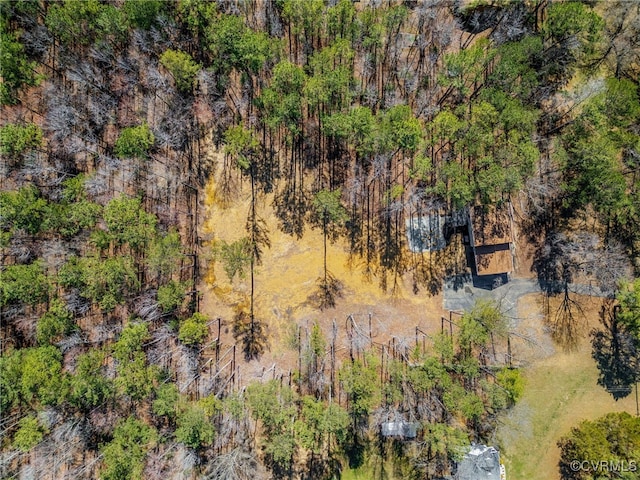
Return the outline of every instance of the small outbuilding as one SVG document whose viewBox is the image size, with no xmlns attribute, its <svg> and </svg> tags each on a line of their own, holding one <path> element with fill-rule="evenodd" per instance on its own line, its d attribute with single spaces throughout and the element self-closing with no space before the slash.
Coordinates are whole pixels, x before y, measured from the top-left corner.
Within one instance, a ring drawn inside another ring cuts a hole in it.
<svg viewBox="0 0 640 480">
<path fill-rule="evenodd" d="M 444 217 L 436 214 L 426 216 L 414 217 L 407 219 L 406 224 L 407 235 L 409 248 L 413 252 L 419 253 L 440 250 L 446 247 L 446 240 L 444 234 Z"/>
<path fill-rule="evenodd" d="M 473 251 L 475 268 L 477 276 L 490 275 L 509 274 L 514 270 L 513 253 L 512 209 L 511 204 L 507 202 L 497 206 L 478 205 L 469 209 L 469 225 L 470 241 Z"/>
<path fill-rule="evenodd" d="M 419 424 L 414 422 L 407 422 L 403 420 L 398 421 L 391 421 L 382 423 L 381 428 L 381 433 L 383 437 L 411 440 L 416 438 Z"/>
<path fill-rule="evenodd" d="M 506 480 L 506 473 L 504 467 L 500 462 L 500 453 L 493 447 L 482 445 L 473 445 L 469 451 L 458 464 L 455 480 Z"/>
</svg>

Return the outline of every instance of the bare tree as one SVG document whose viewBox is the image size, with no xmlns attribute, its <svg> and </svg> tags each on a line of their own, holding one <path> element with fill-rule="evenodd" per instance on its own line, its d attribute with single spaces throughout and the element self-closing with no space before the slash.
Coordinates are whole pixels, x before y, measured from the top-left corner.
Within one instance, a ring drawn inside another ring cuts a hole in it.
<svg viewBox="0 0 640 480">
<path fill-rule="evenodd" d="M 586 232 L 577 232 L 571 236 L 561 233 L 555 233 L 548 236 L 546 241 L 538 250 L 533 266 L 538 276 L 538 280 L 542 289 L 548 297 L 561 295 L 562 299 L 552 321 L 553 332 L 556 339 L 567 346 L 575 345 L 578 334 L 578 319 L 575 313 L 582 313 L 582 308 L 574 293 L 591 294 L 608 297 L 613 296 L 620 280 L 629 276 L 631 272 L 630 262 L 618 244 L 603 245 L 597 234 Z"/>
<path fill-rule="evenodd" d="M 241 447 L 237 447 L 232 450 L 217 456 L 210 464 L 202 478 L 205 480 L 251 480 L 265 477 L 258 476 L 259 468 L 259 463 L 254 453 L 246 450 Z"/>
</svg>

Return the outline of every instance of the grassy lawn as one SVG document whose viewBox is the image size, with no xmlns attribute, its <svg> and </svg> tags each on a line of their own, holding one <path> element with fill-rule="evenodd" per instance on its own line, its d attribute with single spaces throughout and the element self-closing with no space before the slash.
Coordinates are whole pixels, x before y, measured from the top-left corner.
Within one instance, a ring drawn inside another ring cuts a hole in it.
<svg viewBox="0 0 640 480">
<path fill-rule="evenodd" d="M 509 480 L 550 480 L 559 478 L 558 468 L 559 450 L 556 445 L 557 441 L 583 420 L 593 420 L 609 412 L 625 411 L 636 415 L 635 392 L 623 399 L 617 401 L 597 384 L 598 372 L 595 362 L 591 359 L 591 345 L 586 337 L 575 352 L 558 351 L 550 356 L 534 362 L 523 371 L 527 382 L 523 397 L 516 407 L 503 418 L 496 434 Z"/>
</svg>

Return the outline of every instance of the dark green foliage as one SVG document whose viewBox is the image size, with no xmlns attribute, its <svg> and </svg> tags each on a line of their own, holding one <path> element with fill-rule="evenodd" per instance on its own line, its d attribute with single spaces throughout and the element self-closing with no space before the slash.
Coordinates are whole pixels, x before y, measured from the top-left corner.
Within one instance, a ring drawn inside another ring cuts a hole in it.
<svg viewBox="0 0 640 480">
<path fill-rule="evenodd" d="M 28 265 L 10 265 L 4 268 L 0 277 L 0 306 L 12 304 L 23 304 L 36 305 L 45 301 L 48 296 L 50 286 L 44 271 L 43 265 L 40 260 Z"/>
<path fill-rule="evenodd" d="M 143 349 L 144 342 L 149 338 L 148 324 L 143 323 L 134 323 L 128 325 L 122 332 L 120 337 L 113 347 L 113 357 L 118 362 L 116 368 L 118 374 L 115 380 L 115 385 L 119 394 L 127 396 L 134 402 L 139 402 L 149 397 L 153 392 L 160 377 L 160 369 L 155 365 L 148 365 L 147 359 Z"/>
<path fill-rule="evenodd" d="M 618 221 L 617 217 L 629 213 L 628 183 L 623 174 L 624 168 L 619 159 L 625 156 L 625 151 L 633 151 L 638 141 L 638 136 L 631 126 L 640 114 L 640 102 L 637 97 L 637 87 L 630 82 L 611 79 L 606 82 L 601 91 L 590 98 L 572 124 L 561 137 L 561 145 L 557 157 L 563 168 L 566 195 L 565 206 L 572 209 L 579 209 L 591 204 L 605 222 Z M 625 232 L 624 222 L 619 227 Z"/>
<path fill-rule="evenodd" d="M 470 312 L 465 313 L 460 322 L 460 331 L 458 339 L 461 351 L 464 356 L 469 356 L 474 349 L 485 347 L 493 336 L 491 335 L 500 336 L 506 334 L 506 321 L 504 316 L 497 306 L 493 302 L 483 301 L 478 301 Z"/>
<path fill-rule="evenodd" d="M 87 176 L 83 174 L 78 174 L 78 175 L 68 178 L 63 181 L 63 188 L 62 197 L 65 202 L 74 202 L 86 199 L 86 193 L 85 189 L 84 184 L 87 178 Z"/>
<path fill-rule="evenodd" d="M 440 195 L 448 197 L 451 205 L 454 209 L 462 208 L 472 202 L 474 195 L 471 179 L 469 177 L 469 172 L 465 171 L 463 167 L 457 163 L 447 163 L 442 169 L 440 173 L 441 177 L 440 181 L 436 185 L 435 191 Z"/>
<path fill-rule="evenodd" d="M 183 303 L 186 294 L 187 286 L 185 283 L 177 282 L 172 280 L 168 283 L 160 286 L 157 294 L 158 302 L 163 312 L 168 313 L 172 312 L 179 308 Z"/>
<path fill-rule="evenodd" d="M 247 403 L 255 418 L 261 420 L 267 432 L 272 432 L 285 427 L 289 418 L 295 413 L 294 401 L 294 392 L 288 387 L 280 387 L 279 383 L 275 381 L 271 381 L 266 383 L 255 383 L 250 385 L 246 391 L 246 397 Z"/>
<path fill-rule="evenodd" d="M 448 462 L 452 460 L 460 461 L 465 447 L 469 446 L 469 439 L 467 433 L 458 428 L 442 423 L 426 423 L 424 426 L 424 435 L 426 444 L 427 460 L 432 462 L 437 461 L 441 461 Z"/>
<path fill-rule="evenodd" d="M 215 251 L 216 258 L 222 261 L 225 272 L 231 282 L 237 276 L 241 279 L 245 277 L 247 267 L 250 265 L 251 257 L 251 250 L 249 238 L 242 238 L 234 242 L 230 243 L 221 240 L 217 245 Z"/>
<path fill-rule="evenodd" d="M 272 436 L 269 441 L 264 447 L 264 450 L 270 460 L 278 467 L 283 469 L 287 469 L 291 466 L 297 447 L 295 438 L 291 432 L 283 432 Z"/>
<path fill-rule="evenodd" d="M 10 26 L 10 22 L 17 19 L 23 15 L 37 15 L 39 10 L 39 2 L 36 0 L 15 1 L 11 0 L 0 0 L 0 19 L 2 19 L 1 26 L 3 28 L 7 28 Z"/>
<path fill-rule="evenodd" d="M 328 111 L 340 110 L 347 106 L 352 96 L 352 86 L 354 82 L 351 68 L 354 56 L 354 52 L 347 40 L 338 40 L 331 45 L 314 54 L 308 61 L 313 74 L 309 78 L 304 89 L 305 97 L 312 108 L 316 109 L 323 105 Z"/>
<path fill-rule="evenodd" d="M 125 41 L 128 33 L 128 29 L 127 20 L 122 10 L 112 5 L 103 5 L 100 12 L 99 16 L 96 21 L 98 36 L 97 41 L 109 41 L 116 44 L 120 44 Z"/>
<path fill-rule="evenodd" d="M 153 402 L 152 407 L 154 414 L 161 416 L 165 416 L 172 420 L 176 418 L 178 402 L 180 397 L 178 389 L 174 383 L 164 383 L 159 386 L 156 392 L 156 397 Z"/>
<path fill-rule="evenodd" d="M 62 370 L 62 356 L 59 350 L 53 346 L 45 346 L 25 349 L 20 351 L 21 356 L 20 379 L 20 397 L 26 403 L 32 405 L 56 405 L 65 399 L 67 388 L 67 379 Z"/>
<path fill-rule="evenodd" d="M 256 32 L 246 26 L 240 17 L 233 15 L 219 15 L 208 27 L 205 34 L 209 43 L 208 47 L 212 57 L 215 69 L 224 75 L 228 74 L 232 69 L 248 73 L 258 73 L 273 55 L 276 49 L 276 44 L 269 36 L 262 32 Z"/>
<path fill-rule="evenodd" d="M 170 230 L 167 234 L 156 237 L 149 247 L 146 258 L 146 262 L 152 272 L 160 278 L 170 278 L 174 272 L 178 270 L 182 256 L 182 246 L 179 233 L 174 230 Z M 144 220 L 152 222 L 151 217 L 146 217 L 142 216 Z"/>
<path fill-rule="evenodd" d="M 339 372 L 339 377 L 345 392 L 349 398 L 349 409 L 351 414 L 358 418 L 363 418 L 371 413 L 380 400 L 380 392 L 377 386 L 378 380 L 376 357 L 368 356 L 366 363 L 358 359 L 352 363 L 344 365 Z"/>
<path fill-rule="evenodd" d="M 16 33 L 5 31 L 4 27 L 0 24 L 0 70 L 2 73 L 2 83 L 0 83 L 0 105 L 11 105 L 18 102 L 18 91 L 25 86 L 35 86 L 40 82 L 41 78 L 36 72 L 36 62 L 30 61 L 27 57 L 23 46 Z"/>
<path fill-rule="evenodd" d="M 264 113 L 266 125 L 271 128 L 285 127 L 294 135 L 300 132 L 300 122 L 302 118 L 303 96 L 303 90 L 307 77 L 302 68 L 288 61 L 284 60 L 274 66 L 270 86 L 262 91 L 261 96 L 256 100 L 258 105 Z"/>
<path fill-rule="evenodd" d="M 317 322 L 313 324 L 309 341 L 309 345 L 311 352 L 315 357 L 319 357 L 325 353 L 326 345 L 326 340 L 318 323 Z"/>
<path fill-rule="evenodd" d="M 358 32 L 359 25 L 356 19 L 357 12 L 353 2 L 349 0 L 339 0 L 336 5 L 328 8 L 326 15 L 327 31 L 328 35 L 337 38 L 343 38 L 353 43 Z"/>
<path fill-rule="evenodd" d="M 606 137 L 590 135 L 570 145 L 566 155 L 565 174 L 566 178 L 567 206 L 576 209 L 591 203 L 600 212 L 605 213 L 617 210 L 623 201 L 625 190 L 625 181 L 617 166 L 617 151 L 614 146 Z"/>
<path fill-rule="evenodd" d="M 443 398 L 445 406 L 452 412 L 459 414 L 464 420 L 478 420 L 484 412 L 484 406 L 481 398 L 476 393 L 467 391 L 461 385 L 454 385 L 444 393 Z"/>
<path fill-rule="evenodd" d="M 113 347 L 113 353 L 114 359 L 123 364 L 126 364 L 129 359 L 133 358 L 134 354 L 142 350 L 144 342 L 149 339 L 149 326 L 145 323 L 131 323 L 123 329 L 118 340 Z"/>
<path fill-rule="evenodd" d="M 380 122 L 380 151 L 387 151 L 392 152 L 399 150 L 415 151 L 422 137 L 422 127 L 420 121 L 414 117 L 410 107 L 406 105 L 398 105 L 383 112 Z"/>
<path fill-rule="evenodd" d="M 220 15 L 217 20 L 210 28 L 207 33 L 211 43 L 209 47 L 213 56 L 216 60 L 217 68 L 223 72 L 227 72 L 241 63 L 242 53 L 240 46 L 243 32 L 246 28 L 243 21 L 239 16 L 231 15 Z"/>
<path fill-rule="evenodd" d="M 58 299 L 54 299 L 51 303 L 47 312 L 39 319 L 36 330 L 36 336 L 39 344 L 43 345 L 45 344 L 54 343 L 63 336 L 72 333 L 77 327 L 74 322 L 73 313 L 68 310 L 63 302 Z"/>
<path fill-rule="evenodd" d="M 16 231 L 21 229 L 32 235 L 45 231 L 55 233 L 67 238 L 73 237 L 85 229 L 93 227 L 99 218 L 102 208 L 97 204 L 88 201 L 79 196 L 76 201 L 67 200 L 66 188 L 63 194 L 63 201 L 59 203 L 49 202 L 43 197 L 35 186 L 29 185 L 14 191 L 8 191 L 0 193 L 0 210 L 2 214 L 0 221 L 4 230 Z"/>
<path fill-rule="evenodd" d="M 640 279 L 636 279 L 632 282 L 623 283 L 617 296 L 620 307 L 619 320 L 635 335 L 638 340 L 640 340 Z"/>
<path fill-rule="evenodd" d="M 150 150 L 153 146 L 155 141 L 155 137 L 146 123 L 135 127 L 128 127 L 123 129 L 117 139 L 114 148 L 115 154 L 122 158 L 138 158 L 147 159 L 149 155 Z"/>
<path fill-rule="evenodd" d="M 19 427 L 14 436 L 12 446 L 23 452 L 27 452 L 36 445 L 41 442 L 46 432 L 35 416 L 31 415 L 22 418 L 18 423 Z"/>
<path fill-rule="evenodd" d="M 115 385 L 119 394 L 127 397 L 134 402 L 140 402 L 146 400 L 153 392 L 160 378 L 160 369 L 156 366 L 147 364 L 146 357 L 143 352 L 136 352 L 131 355 L 132 358 L 125 364 L 120 363 L 117 368 L 118 375 L 115 380 Z"/>
<path fill-rule="evenodd" d="M 178 414 L 176 421 L 177 427 L 175 432 L 176 440 L 192 448 L 198 449 L 212 444 L 215 436 L 215 432 L 210 418 L 206 414 L 204 408 L 197 404 L 188 404 L 185 409 Z"/>
<path fill-rule="evenodd" d="M 88 41 L 88 31 L 92 30 L 96 27 L 93 23 L 99 14 L 100 5 L 97 0 L 84 1 L 76 0 L 66 0 L 63 2 L 53 4 L 47 13 L 46 24 L 53 35 L 57 37 L 64 43 L 69 43 L 73 40 Z"/>
<path fill-rule="evenodd" d="M 37 125 L 30 123 L 22 125 L 10 123 L 0 127 L 0 154 L 14 159 L 26 152 L 42 146 L 42 130 Z"/>
<path fill-rule="evenodd" d="M 181 320 L 178 336 L 179 340 L 186 345 L 195 346 L 203 342 L 206 338 L 208 334 L 208 328 L 207 324 L 208 320 L 205 316 L 197 312 L 190 317 L 182 321 Z"/>
<path fill-rule="evenodd" d="M 296 415 L 296 408 L 294 402 L 294 392 L 288 386 L 281 386 L 276 380 L 265 383 L 255 383 L 248 386 L 246 392 L 246 400 L 254 418 L 261 421 L 265 433 L 265 437 L 262 446 L 267 454 L 276 465 L 282 468 L 286 468 L 290 465 L 296 449 L 296 445 L 293 427 L 293 421 Z"/>
<path fill-rule="evenodd" d="M 503 91 L 524 101 L 529 99 L 540 81 L 536 66 L 540 63 L 543 50 L 542 39 L 538 36 L 530 35 L 516 42 L 509 42 L 502 45 L 498 48 L 499 60 L 493 69 L 490 76 L 490 83 Z"/>
<path fill-rule="evenodd" d="M 296 0 L 281 0 L 280 5 L 283 18 L 291 24 L 293 32 L 297 35 L 303 34 L 308 42 L 312 40 L 314 36 L 320 35 L 322 24 L 322 18 L 324 7 L 322 0 L 310 0 L 305 2 L 301 2 Z"/>
<path fill-rule="evenodd" d="M 170 72 L 174 79 L 177 89 L 183 93 L 191 93 L 194 87 L 196 75 L 202 66 L 195 62 L 191 56 L 185 52 L 168 49 L 161 55 L 160 60 L 161 64 Z"/>
<path fill-rule="evenodd" d="M 127 244 L 134 249 L 138 249 L 148 244 L 155 235 L 157 219 L 155 215 L 145 212 L 142 207 L 140 199 L 122 196 L 117 198 L 112 199 L 105 207 L 103 216 L 108 230 L 109 235 L 117 245 Z M 173 243 L 172 238 L 168 243 Z"/>
<path fill-rule="evenodd" d="M 480 40 L 468 48 L 455 53 L 446 54 L 444 58 L 445 64 L 443 71 L 438 80 L 442 85 L 456 89 L 463 96 L 467 96 L 474 93 L 477 88 L 481 85 L 484 72 L 488 64 L 492 61 L 496 54 L 496 50 L 491 48 L 487 40 Z"/>
<path fill-rule="evenodd" d="M 64 44 L 71 46 L 78 45 L 88 45 L 95 41 L 112 39 L 120 42 L 126 36 L 127 30 L 126 18 L 121 10 L 111 5 L 101 3 L 97 0 L 65 0 L 51 5 L 47 12 L 45 23 L 52 34 Z"/>
<path fill-rule="evenodd" d="M 596 54 L 602 34 L 603 22 L 596 12 L 581 2 L 570 1 L 557 3 L 549 6 L 547 10 L 547 17 L 543 27 L 545 39 L 564 49 L 564 53 L 572 56 L 584 64 Z"/>
<path fill-rule="evenodd" d="M 326 448 L 330 453 L 333 441 L 340 446 L 346 440 L 350 423 L 350 419 L 346 410 L 334 403 L 326 405 L 321 401 L 309 396 L 305 396 L 302 400 L 302 418 L 296 421 L 295 428 L 299 443 L 304 448 L 310 449 L 314 453 L 319 454 L 324 453 Z"/>
<path fill-rule="evenodd" d="M 445 390 L 449 388 L 452 384 L 452 380 L 447 370 L 440 360 L 435 357 L 427 357 L 422 364 L 416 368 L 409 371 L 409 380 L 414 391 L 421 394 L 426 394 L 431 390 L 435 388 Z"/>
<path fill-rule="evenodd" d="M 60 204 L 60 209 L 58 219 L 58 223 L 55 227 L 47 225 L 51 230 L 56 231 L 65 238 L 69 238 L 79 234 L 84 230 L 87 230 L 95 226 L 102 212 L 102 207 L 98 204 L 85 200 L 81 200 L 66 205 Z"/>
<path fill-rule="evenodd" d="M 24 350 L 13 350 L 8 352 L 4 352 L 0 359 L 0 391 L 3 393 L 0 396 L 0 411 L 4 415 L 8 413 L 12 408 L 18 406 L 20 401 L 20 385 L 22 373 L 22 361 L 24 354 Z"/>
<path fill-rule="evenodd" d="M 558 443 L 561 455 L 559 465 L 560 475 L 563 480 L 610 479 L 618 478 L 631 479 L 637 478 L 637 462 L 640 457 L 640 420 L 625 412 L 620 413 L 610 413 L 594 421 L 584 421 L 577 427 L 572 428 L 571 433 L 561 439 Z M 600 465 L 601 461 L 610 462 L 609 466 L 615 463 L 626 466 L 628 472 L 622 472 L 614 469 L 594 468 L 593 465 Z M 583 462 L 591 468 L 580 469 L 572 468 L 572 462 Z M 634 471 L 629 471 L 631 467 L 633 461 Z"/>
<path fill-rule="evenodd" d="M 148 29 L 152 26 L 157 16 L 164 8 L 164 2 L 157 0 L 125 0 L 122 6 L 122 10 L 126 16 L 130 25 L 137 28 Z"/>
<path fill-rule="evenodd" d="M 3 230 L 14 230 L 22 229 L 32 235 L 37 234 L 41 229 L 47 214 L 47 202 L 41 195 L 38 189 L 33 185 L 28 185 L 21 188 L 17 191 L 6 191 L 0 192 L 0 225 Z"/>
<path fill-rule="evenodd" d="M 377 130 L 376 119 L 370 109 L 366 107 L 356 106 L 347 113 L 335 113 L 323 119 L 326 135 L 343 139 L 361 155 L 365 156 L 374 152 L 378 132 Z"/>
<path fill-rule="evenodd" d="M 104 351 L 99 349 L 93 349 L 88 352 L 77 357 L 76 364 L 76 369 L 70 380 L 69 403 L 84 411 L 88 411 L 101 404 L 106 400 L 112 397 L 114 390 L 111 380 L 107 379 L 104 371 L 106 355 Z"/>
<path fill-rule="evenodd" d="M 127 294 L 138 290 L 139 284 L 131 257 L 125 256 L 107 258 L 103 260 L 98 257 L 88 257 L 79 259 L 75 257 L 70 258 L 68 262 L 62 266 L 58 277 L 62 286 L 69 288 L 79 288 L 83 296 L 95 302 L 106 312 L 111 311 L 119 304 L 124 302 Z"/>
<path fill-rule="evenodd" d="M 606 118 L 608 122 L 619 135 L 626 129 L 633 126 L 640 118 L 640 101 L 638 98 L 638 85 L 627 79 L 607 78 L 605 82 L 605 91 L 594 98 L 593 102 Z M 637 139 L 637 132 L 635 136 Z"/>
<path fill-rule="evenodd" d="M 98 204 L 87 200 L 84 188 L 85 176 L 81 174 L 68 179 L 63 182 L 64 187 L 61 201 L 57 202 L 48 202 L 45 206 L 44 219 L 40 229 L 57 234 L 68 239 L 77 235 L 83 231 L 93 228 L 102 214 L 102 207 Z"/>
<path fill-rule="evenodd" d="M 142 478 L 142 474 L 144 467 L 144 460 L 148 451 L 157 441 L 157 434 L 155 430 L 134 417 L 128 417 L 127 419 L 119 422 L 114 431 L 112 440 L 101 448 L 104 464 L 100 479 L 105 480 L 130 480 Z"/>
<path fill-rule="evenodd" d="M 61 266 L 58 273 L 58 281 L 60 285 L 66 288 L 80 288 L 84 285 L 83 278 L 84 265 L 81 259 L 75 256 L 71 256 L 66 263 Z"/>
</svg>

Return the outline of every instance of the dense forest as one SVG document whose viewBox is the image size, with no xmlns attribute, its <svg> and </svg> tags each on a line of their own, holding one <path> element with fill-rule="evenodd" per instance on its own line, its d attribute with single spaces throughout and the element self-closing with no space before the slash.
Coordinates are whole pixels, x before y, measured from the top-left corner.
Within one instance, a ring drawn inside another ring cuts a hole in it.
<svg viewBox="0 0 640 480">
<path fill-rule="evenodd" d="M 481 302 L 423 345 L 397 346 L 376 345 L 351 318 L 350 335 L 359 339 L 346 354 L 316 324 L 303 335 L 300 328 L 287 339 L 298 360 L 288 376 L 260 382 L 239 382 L 236 364 L 259 360 L 271 340 L 268 323 L 256 313 L 254 273 L 269 252 L 271 234 L 263 218 L 267 208 L 275 210 L 281 231 L 298 240 L 310 229 L 323 233 L 324 270 L 316 282 L 316 308 L 324 310 L 340 302 L 341 282 L 327 267 L 327 243 L 344 240 L 354 264 L 367 279 L 390 293 L 407 280 L 416 294 L 437 295 L 446 276 L 457 273 L 443 253 L 416 253 L 407 248 L 406 221 L 429 212 L 454 214 L 474 205 L 518 204 L 520 230 L 536 248 L 533 269 L 546 296 L 564 299 L 550 322 L 556 340 L 571 346 L 580 309 L 568 292 L 569 283 L 587 278 L 603 293 L 603 330 L 593 333 L 594 356 L 602 372 L 602 385 L 618 395 L 628 395 L 640 376 L 640 275 L 640 3 L 623 1 L 257 0 L 33 0 L 1 0 L 0 243 L 1 258 L 0 471 L 1 478 L 202 479 L 296 478 L 330 479 L 373 458 L 400 478 L 433 479 L 452 474 L 465 446 L 490 439 L 500 413 L 515 405 L 525 387 L 518 369 L 496 364 L 496 343 L 508 343 L 508 320 L 497 304 Z M 232 319 L 209 318 L 200 311 L 202 272 L 211 262 L 221 264 L 230 281 L 248 275 L 250 287 Z M 203 191 L 210 176 L 216 179 L 215 199 L 221 209 L 248 195 L 246 215 L 230 220 L 245 225 L 246 236 L 234 242 L 202 237 Z M 380 436 L 381 425 L 399 418 L 419 427 L 413 443 Z M 236 344 L 220 344 L 221 320 L 231 327 Z"/>
</svg>

